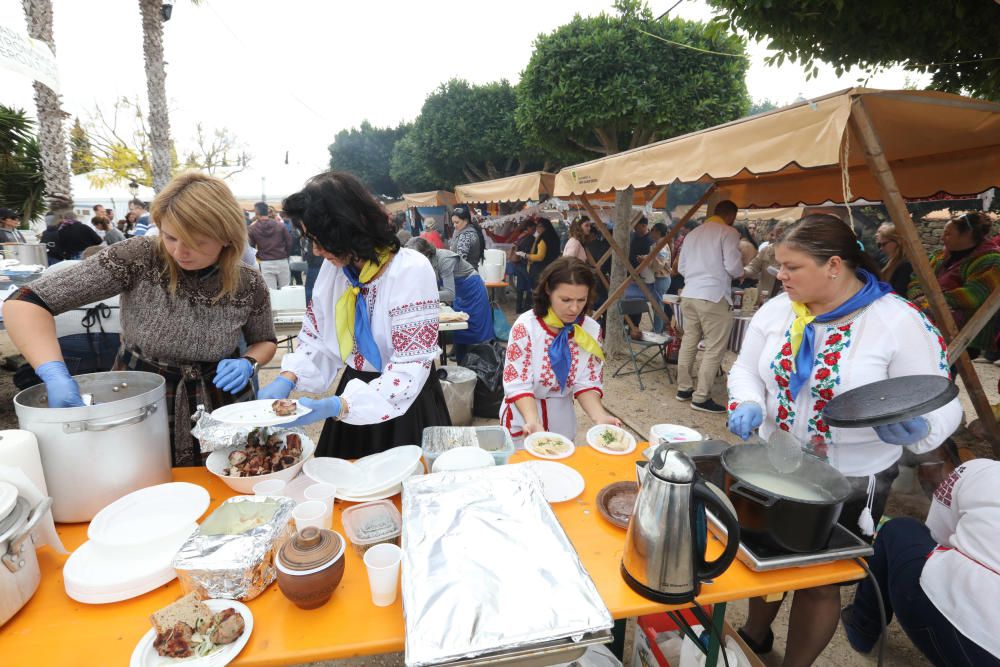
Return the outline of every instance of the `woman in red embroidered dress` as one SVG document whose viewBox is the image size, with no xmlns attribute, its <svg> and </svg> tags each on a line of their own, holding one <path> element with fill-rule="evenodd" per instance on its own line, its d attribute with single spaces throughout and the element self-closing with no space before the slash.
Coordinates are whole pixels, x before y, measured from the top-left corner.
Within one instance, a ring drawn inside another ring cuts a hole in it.
<svg viewBox="0 0 1000 667">
<path fill-rule="evenodd" d="M 602 403 L 603 366 L 604 356 L 600 347 L 601 333 L 598 323 L 585 314 L 592 305 L 597 282 L 595 272 L 585 263 L 573 257 L 561 257 L 553 262 L 541 275 L 535 288 L 533 309 L 520 315 L 512 328 L 507 349 L 503 376 L 505 399 L 500 416 L 501 423 L 519 444 L 524 436 L 539 431 L 555 432 L 574 440 L 577 427 L 573 401 L 577 400 L 594 423 L 621 426 L 620 421 L 605 410 Z"/>
</svg>

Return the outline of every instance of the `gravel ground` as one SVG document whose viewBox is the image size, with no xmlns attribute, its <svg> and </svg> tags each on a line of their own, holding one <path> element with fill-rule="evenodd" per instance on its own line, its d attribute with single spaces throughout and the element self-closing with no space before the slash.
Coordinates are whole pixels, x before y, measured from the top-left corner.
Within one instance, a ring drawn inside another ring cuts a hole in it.
<svg viewBox="0 0 1000 667">
<path fill-rule="evenodd" d="M 724 416 L 708 414 L 692 410 L 689 403 L 675 401 L 676 386 L 668 381 L 665 372 L 653 372 L 642 375 L 646 390 L 641 391 L 634 376 L 610 377 L 617 363 L 610 363 L 606 370 L 605 405 L 644 441 L 653 423 L 676 423 L 691 427 L 705 435 L 721 439 L 729 439 Z M 928 505 L 927 500 L 904 474 L 896 486 L 887 511 L 890 516 L 912 516 L 924 518 Z M 929 664 L 894 623 L 889 630 L 885 664 L 910 667 Z M 834 639 L 816 663 L 817 667 L 837 667 L 875 664 L 874 657 L 860 656 L 851 650 L 842 632 L 839 628 Z M 0 374 L 0 429 L 18 427 L 12 401 L 16 390 L 12 381 L 13 373 L 4 369 Z M 353 667 L 360 665 L 394 666 L 403 664 L 402 654 L 388 654 L 311 664 L 315 667 L 321 666 Z M 765 658 L 765 663 L 772 667 L 779 665 L 787 631 L 787 616 L 790 605 L 786 603 L 773 628 L 776 636 L 775 651 Z M 991 403 L 1000 401 L 997 390 L 1000 367 L 976 364 Z M 742 623 L 746 613 L 746 602 L 742 601 L 729 605 L 728 621 L 736 628 Z M 720 403 L 726 402 L 725 376 L 718 376 L 713 391 L 713 398 Z M 989 447 L 965 434 L 960 437 L 980 455 L 989 455 Z M 589 418 L 577 408 L 580 429 L 576 441 L 582 445 L 585 432 L 591 425 Z M 0 333 L 0 356 L 8 357 L 16 353 L 5 333 Z M 960 395 L 968 420 L 976 419 L 965 389 L 960 384 Z M 276 368 L 262 371 L 262 384 L 271 380 L 277 372 Z M 842 594 L 845 605 L 853 597 L 853 588 L 845 587 Z M 319 438 L 320 424 L 307 429 L 313 437 Z M 729 369 L 735 357 L 729 353 L 723 367 Z M 477 424 L 498 423 L 494 420 L 476 419 Z M 505 304 L 509 312 L 510 299 Z"/>
</svg>

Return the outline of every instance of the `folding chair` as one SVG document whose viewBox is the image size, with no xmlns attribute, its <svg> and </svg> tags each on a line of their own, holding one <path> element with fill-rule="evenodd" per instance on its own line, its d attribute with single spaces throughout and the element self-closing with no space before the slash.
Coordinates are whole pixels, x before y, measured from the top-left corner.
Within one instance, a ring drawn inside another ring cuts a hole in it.
<svg viewBox="0 0 1000 667">
<path fill-rule="evenodd" d="M 618 307 L 630 358 L 620 365 L 612 376 L 636 374 L 641 390 L 645 389 L 641 377 L 642 373 L 665 370 L 669 381 L 674 384 L 676 381 L 667 362 L 667 348 L 672 340 L 670 336 L 664 335 L 665 340 L 661 342 L 655 342 L 644 340 L 634 340 L 632 336 L 625 316 L 635 316 L 637 322 L 645 314 L 653 318 L 648 303 L 645 299 L 623 299 L 618 302 Z M 659 357 L 664 364 L 646 368 Z M 631 363 L 633 370 L 622 374 L 622 370 Z"/>
</svg>

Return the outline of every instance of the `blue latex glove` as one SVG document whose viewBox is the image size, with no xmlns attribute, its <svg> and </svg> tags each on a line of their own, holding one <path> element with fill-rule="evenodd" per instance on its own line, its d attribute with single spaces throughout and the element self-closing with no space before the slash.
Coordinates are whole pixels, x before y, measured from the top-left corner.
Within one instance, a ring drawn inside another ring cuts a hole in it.
<svg viewBox="0 0 1000 667">
<path fill-rule="evenodd" d="M 47 395 L 48 407 L 53 408 L 76 407 L 84 405 L 77 383 L 70 374 L 67 367 L 63 361 L 50 361 L 38 367 L 35 371 L 37 375 L 45 384 Z"/>
<path fill-rule="evenodd" d="M 235 359 L 230 358 L 221 360 L 218 364 L 214 378 L 214 385 L 223 391 L 235 394 L 242 390 L 247 385 L 253 374 L 253 367 L 249 360 L 243 358 Z"/>
<path fill-rule="evenodd" d="M 300 417 L 295 421 L 282 425 L 282 428 L 288 428 L 302 426 L 330 418 L 334 418 L 340 415 L 342 407 L 342 401 L 338 396 L 321 399 L 313 399 L 306 397 L 298 399 L 298 405 L 311 409 L 311 412 Z"/>
<path fill-rule="evenodd" d="M 930 431 L 929 423 L 922 417 L 917 417 L 905 421 L 874 427 L 876 433 L 883 442 L 895 445 L 910 445 L 926 438 Z"/>
<path fill-rule="evenodd" d="M 293 382 L 284 377 L 279 375 L 276 379 L 261 389 L 257 395 L 258 399 L 283 399 L 288 397 L 295 386 Z"/>
<path fill-rule="evenodd" d="M 753 431 L 761 425 L 763 420 L 763 411 L 760 405 L 752 402 L 744 402 L 737 406 L 735 410 L 731 412 L 728 421 L 728 429 L 733 433 L 745 441 L 749 438 Z"/>
</svg>

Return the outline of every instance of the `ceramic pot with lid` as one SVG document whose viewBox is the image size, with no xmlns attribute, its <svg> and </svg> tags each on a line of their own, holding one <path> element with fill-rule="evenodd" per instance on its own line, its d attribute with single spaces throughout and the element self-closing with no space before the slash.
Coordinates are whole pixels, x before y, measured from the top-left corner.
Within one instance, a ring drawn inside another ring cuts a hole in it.
<svg viewBox="0 0 1000 667">
<path fill-rule="evenodd" d="M 48 407 L 45 385 L 38 385 L 22 391 L 13 400 L 20 427 L 36 436 L 49 495 L 53 498 L 53 516 L 56 522 L 88 522 L 103 508 L 119 498 L 138 489 L 172 481 L 171 458 L 164 377 L 153 373 L 128 371 L 75 375 L 81 394 L 93 396 L 93 405 L 54 409 Z"/>
<path fill-rule="evenodd" d="M 796 553 L 806 553 L 818 551 L 826 547 L 844 504 L 852 490 L 851 484 L 837 469 L 812 455 L 803 454 L 801 466 L 792 474 L 779 473 L 769 462 L 766 444 L 745 444 L 732 447 L 722 453 L 721 461 L 725 474 L 724 489 L 735 508 L 742 534 L 766 546 Z"/>
<path fill-rule="evenodd" d="M 30 535 L 51 505 L 51 498 L 46 498 L 33 508 L 25 498 L 19 496 L 4 516 L 0 516 L 0 627 L 12 617 L 27 603 L 34 594 L 40 582 L 40 571 L 34 544 Z"/>
<path fill-rule="evenodd" d="M 278 585 L 283 594 L 297 606 L 303 609 L 312 609 L 320 607 L 328 601 L 342 579 L 346 565 L 344 555 L 346 542 L 340 534 L 334 531 L 309 527 L 298 532 L 283 545 L 276 560 Z"/>
</svg>

